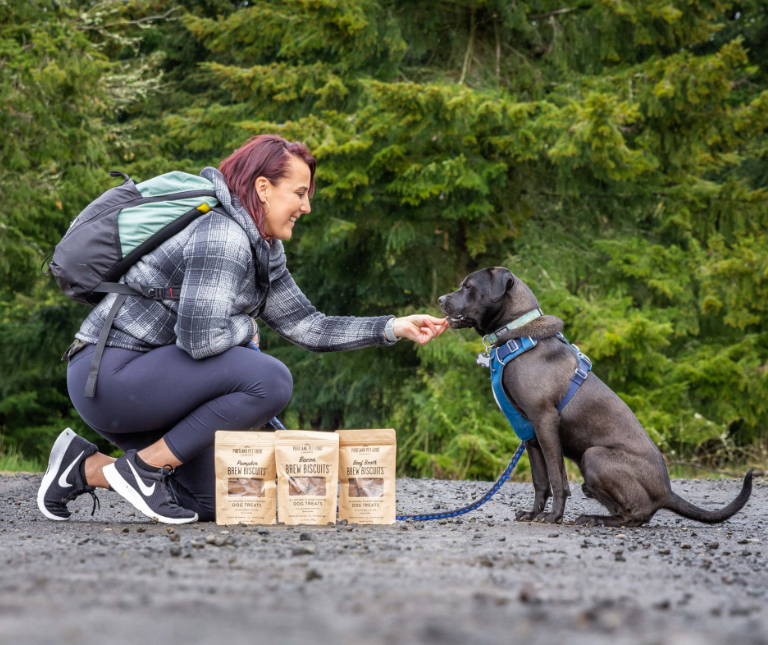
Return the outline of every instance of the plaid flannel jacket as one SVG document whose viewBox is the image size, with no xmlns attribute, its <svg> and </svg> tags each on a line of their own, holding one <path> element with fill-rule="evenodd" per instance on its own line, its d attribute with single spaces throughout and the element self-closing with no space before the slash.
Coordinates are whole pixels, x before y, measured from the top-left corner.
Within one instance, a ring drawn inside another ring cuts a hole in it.
<svg viewBox="0 0 768 645">
<path fill-rule="evenodd" d="M 234 346 L 246 344 L 257 332 L 256 317 L 291 342 L 314 351 L 335 351 L 390 344 L 385 335 L 385 325 L 392 316 L 362 317 L 327 316 L 317 311 L 297 286 L 288 270 L 282 243 L 276 239 L 270 244 L 261 238 L 253 221 L 235 196 L 231 195 L 221 173 L 213 168 L 205 168 L 200 174 L 212 181 L 221 205 L 194 222 L 133 265 L 120 281 L 156 286 L 181 286 L 180 299 L 157 301 L 130 296 L 117 313 L 106 346 L 142 351 L 173 343 L 197 360 L 219 354 Z M 95 344 L 116 294 L 108 294 L 88 315 L 75 336 L 85 342 Z"/>
</svg>

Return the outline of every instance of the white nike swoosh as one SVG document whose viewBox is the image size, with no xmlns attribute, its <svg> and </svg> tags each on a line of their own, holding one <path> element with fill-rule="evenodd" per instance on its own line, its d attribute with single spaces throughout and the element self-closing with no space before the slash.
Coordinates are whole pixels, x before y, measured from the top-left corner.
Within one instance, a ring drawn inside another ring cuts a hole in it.
<svg viewBox="0 0 768 645">
<path fill-rule="evenodd" d="M 132 465 L 130 461 L 127 461 L 128 465 L 131 470 L 142 493 L 146 498 L 152 495 L 155 489 L 156 484 L 154 482 L 151 486 L 147 486 L 142 480 Z"/>
<path fill-rule="evenodd" d="M 64 471 L 63 471 L 58 479 L 58 485 L 63 488 L 71 487 L 74 485 L 67 482 L 67 478 L 70 472 L 77 463 L 81 457 L 85 453 L 82 450 L 77 456 Z"/>
</svg>

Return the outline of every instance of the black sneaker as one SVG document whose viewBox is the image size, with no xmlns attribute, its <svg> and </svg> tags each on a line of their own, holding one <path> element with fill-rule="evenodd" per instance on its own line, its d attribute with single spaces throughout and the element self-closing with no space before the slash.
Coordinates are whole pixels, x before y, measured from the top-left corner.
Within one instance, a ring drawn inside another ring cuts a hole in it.
<svg viewBox="0 0 768 645">
<path fill-rule="evenodd" d="M 151 467 L 137 460 L 137 450 L 129 450 L 112 464 L 103 468 L 104 476 L 112 488 L 138 510 L 148 517 L 162 523 L 177 524 L 193 522 L 198 519 L 198 514 L 179 505 L 171 479 L 174 471 L 171 467 L 159 468 Z"/>
<path fill-rule="evenodd" d="M 66 520 L 72 515 L 67 508 L 68 502 L 85 493 L 91 494 L 94 500 L 93 515 L 99 502 L 94 493 L 95 488 L 85 482 L 82 470 L 82 464 L 86 458 L 97 452 L 97 446 L 76 434 L 68 427 L 60 433 L 55 441 L 50 454 L 47 469 L 43 476 L 37 495 L 37 504 L 42 514 L 52 520 Z"/>
</svg>

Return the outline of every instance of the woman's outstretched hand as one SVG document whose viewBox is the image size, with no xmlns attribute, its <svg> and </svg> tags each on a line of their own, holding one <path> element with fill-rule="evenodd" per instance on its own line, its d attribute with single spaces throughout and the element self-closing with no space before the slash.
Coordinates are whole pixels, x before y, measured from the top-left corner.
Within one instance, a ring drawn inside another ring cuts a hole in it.
<svg viewBox="0 0 768 645">
<path fill-rule="evenodd" d="M 419 344 L 424 345 L 444 332 L 448 327 L 448 321 L 444 318 L 437 318 L 430 315 L 416 314 L 411 316 L 400 317 L 395 319 L 393 328 L 395 335 L 399 338 L 407 338 Z"/>
</svg>

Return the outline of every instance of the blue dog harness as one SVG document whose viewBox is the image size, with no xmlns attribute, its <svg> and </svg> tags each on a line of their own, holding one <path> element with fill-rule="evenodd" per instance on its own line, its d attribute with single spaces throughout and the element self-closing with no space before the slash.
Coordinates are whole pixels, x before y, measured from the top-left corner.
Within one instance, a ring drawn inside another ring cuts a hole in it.
<svg viewBox="0 0 768 645">
<path fill-rule="evenodd" d="M 530 420 L 514 405 L 505 392 L 502 382 L 503 372 L 507 364 L 519 356 L 533 348 L 538 344 L 538 340 L 528 337 L 521 337 L 512 339 L 497 347 L 491 348 L 487 354 L 478 356 L 478 363 L 490 368 L 490 375 L 493 394 L 497 404 L 520 439 L 525 441 L 535 438 L 535 429 Z M 576 345 L 570 344 L 563 334 L 559 333 L 555 336 L 568 346 L 577 358 L 577 366 L 566 393 L 557 406 L 558 411 L 562 411 L 572 398 L 586 379 L 592 367 L 590 359 L 580 351 Z"/>
</svg>

